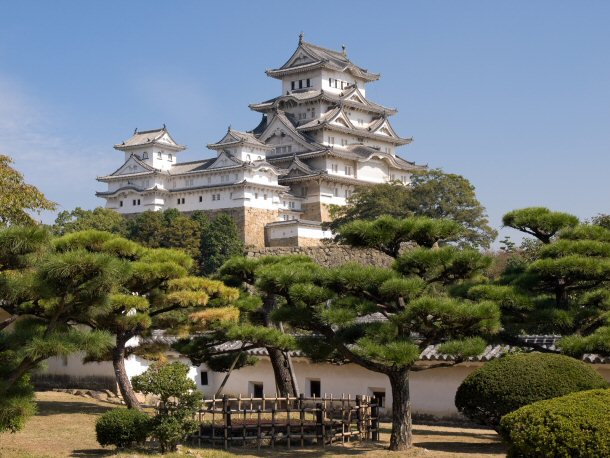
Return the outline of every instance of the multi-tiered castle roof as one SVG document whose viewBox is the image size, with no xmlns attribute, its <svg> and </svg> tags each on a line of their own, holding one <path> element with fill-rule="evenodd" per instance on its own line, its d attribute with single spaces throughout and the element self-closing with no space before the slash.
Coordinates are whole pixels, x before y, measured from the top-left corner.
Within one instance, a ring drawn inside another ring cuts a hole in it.
<svg viewBox="0 0 610 458">
<path fill-rule="evenodd" d="M 150 131 L 135 131 L 133 136 L 114 148 L 125 153 L 125 163 L 111 174 L 97 179 L 108 184 L 108 190 L 97 194 L 107 199 L 107 206 L 127 214 L 174 207 L 184 211 L 227 212 L 236 215 L 246 241 L 256 240 L 255 244 L 295 243 L 289 238 L 306 239 L 305 234 L 316 240 L 325 235 L 319 227 L 320 222 L 328 219 L 328 207 L 333 204 L 343 205 L 356 187 L 395 180 L 408 184 L 412 171 L 424 168 L 396 155 L 396 149 L 411 142 L 411 138 L 400 137 L 391 125 L 389 118 L 398 111 L 373 102 L 366 98 L 366 84 L 378 80 L 380 76 L 351 62 L 344 46 L 341 52 L 328 49 L 306 42 L 301 34 L 296 50 L 280 68 L 267 70 L 265 74 L 282 82 L 281 96 L 248 106 L 262 115 L 259 125 L 250 131 L 238 131 L 230 128 L 219 141 L 207 145 L 216 154 L 215 158 L 178 164 L 177 156 L 185 147 L 175 142 L 165 127 Z M 255 214 L 260 224 L 249 227 L 246 214 Z M 248 230 L 256 230 L 262 233 L 251 237 Z"/>
</svg>

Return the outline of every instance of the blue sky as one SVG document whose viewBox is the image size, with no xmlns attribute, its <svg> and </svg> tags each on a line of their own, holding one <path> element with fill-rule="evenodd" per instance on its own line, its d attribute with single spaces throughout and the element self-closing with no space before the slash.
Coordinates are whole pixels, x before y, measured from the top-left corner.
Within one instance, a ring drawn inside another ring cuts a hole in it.
<svg viewBox="0 0 610 458">
<path fill-rule="evenodd" d="M 525 1 L 505 2 L 475 1 L 318 1 L 294 2 L 214 1 L 1 1 L 2 5 L 2 26 L 0 30 L 0 152 L 14 156 L 18 169 L 63 209 L 92 208 L 104 203 L 93 195 L 104 187 L 94 179 L 119 167 L 122 155 L 111 146 L 129 137 L 136 127 L 142 130 L 167 125 L 176 140 L 190 147 L 179 159 L 190 160 L 211 156 L 205 145 L 221 138 L 228 125 L 245 130 L 255 127 L 260 117 L 246 106 L 278 95 L 281 83 L 265 76 L 264 70 L 282 65 L 295 49 L 301 30 L 307 41 L 338 50 L 345 43 L 351 60 L 383 77 L 366 88 L 369 99 L 400 109 L 392 123 L 401 136 L 414 136 L 414 142 L 402 149 L 402 157 L 464 175 L 473 183 L 494 227 L 500 227 L 502 214 L 514 208 L 539 205 L 570 212 L 582 218 L 610 212 L 610 26 L 610 1 Z"/>
</svg>

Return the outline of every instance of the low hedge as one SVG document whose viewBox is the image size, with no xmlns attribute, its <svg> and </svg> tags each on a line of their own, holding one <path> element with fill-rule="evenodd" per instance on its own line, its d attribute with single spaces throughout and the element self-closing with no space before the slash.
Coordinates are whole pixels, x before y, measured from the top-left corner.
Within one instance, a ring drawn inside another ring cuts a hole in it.
<svg viewBox="0 0 610 458">
<path fill-rule="evenodd" d="M 152 423 L 152 419 L 146 413 L 133 409 L 113 409 L 106 412 L 99 417 L 96 422 L 96 435 L 98 443 L 103 446 L 110 445 L 114 445 L 120 448 L 130 447 L 134 444 L 143 444 L 151 433 Z"/>
<path fill-rule="evenodd" d="M 610 457 L 610 389 L 579 392 L 548 400 L 537 402 L 519 409 L 503 417 L 500 424 L 500 433 L 509 444 L 509 457 Z"/>
<path fill-rule="evenodd" d="M 539 401 L 565 395 L 574 392 L 609 387 L 608 383 L 595 369 L 583 362 L 564 355 L 536 353 L 520 353 L 510 355 L 489 362 L 469 375 L 458 388 L 455 399 L 455 404 L 458 410 L 473 421 L 495 428 L 498 427 L 501 417 L 523 406 Z"/>
</svg>

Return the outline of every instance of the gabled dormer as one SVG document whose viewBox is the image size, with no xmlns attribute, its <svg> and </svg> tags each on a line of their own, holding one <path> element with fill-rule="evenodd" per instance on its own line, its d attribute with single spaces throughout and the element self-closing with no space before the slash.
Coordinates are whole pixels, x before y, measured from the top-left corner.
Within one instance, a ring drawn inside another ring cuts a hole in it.
<svg viewBox="0 0 610 458">
<path fill-rule="evenodd" d="M 230 167 L 236 167 L 243 166 L 244 162 L 226 150 L 220 150 L 216 159 L 207 168 L 207 170 L 218 169 Z"/>
<path fill-rule="evenodd" d="M 280 110 L 276 110 L 273 114 L 272 119 L 267 122 L 265 129 L 259 137 L 260 141 L 271 147 L 273 151 L 273 155 L 284 155 L 308 151 L 322 150 L 323 146 L 313 141 L 297 131 L 284 112 Z"/>
<path fill-rule="evenodd" d="M 172 137 L 164 125 L 162 128 L 153 130 L 143 131 L 134 130 L 133 136 L 119 144 L 114 145 L 114 148 L 125 153 L 125 161 L 133 154 L 142 161 L 156 169 L 163 170 L 169 170 L 177 161 L 177 153 L 186 149 L 185 145 L 179 145 Z"/>
<path fill-rule="evenodd" d="M 225 151 L 241 161 L 246 162 L 265 160 L 267 153 L 275 149 L 258 140 L 253 133 L 234 130 L 229 126 L 226 134 L 221 140 L 215 143 L 206 145 L 208 148 L 216 151 L 219 158 L 222 151 Z"/>
</svg>

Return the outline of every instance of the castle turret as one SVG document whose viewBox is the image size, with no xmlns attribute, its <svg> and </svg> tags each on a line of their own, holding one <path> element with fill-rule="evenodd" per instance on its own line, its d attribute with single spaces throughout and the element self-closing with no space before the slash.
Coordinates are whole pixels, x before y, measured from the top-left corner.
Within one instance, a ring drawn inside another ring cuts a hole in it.
<svg viewBox="0 0 610 458">
<path fill-rule="evenodd" d="M 114 145 L 114 148 L 125 153 L 125 161 L 127 161 L 131 155 L 135 155 L 139 160 L 156 169 L 161 170 L 169 170 L 177 161 L 177 153 L 186 149 L 185 145 L 180 145 L 175 142 L 164 125 L 162 128 L 153 130 L 139 131 L 136 128 L 132 137 L 119 144 Z"/>
</svg>

